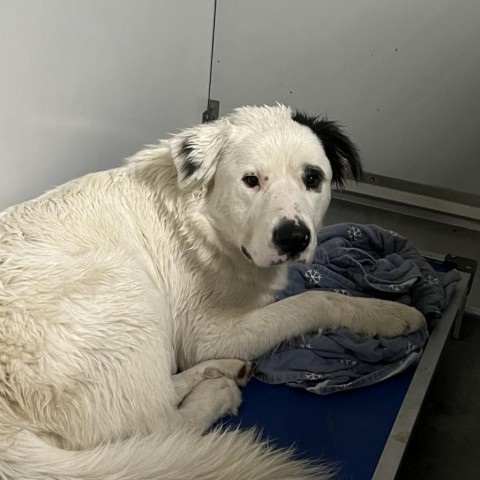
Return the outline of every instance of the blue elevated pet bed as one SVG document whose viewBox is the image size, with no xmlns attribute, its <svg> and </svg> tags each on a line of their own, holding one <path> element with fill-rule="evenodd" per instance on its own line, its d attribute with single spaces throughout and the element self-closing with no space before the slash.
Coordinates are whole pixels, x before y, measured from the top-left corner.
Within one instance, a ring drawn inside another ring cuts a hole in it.
<svg viewBox="0 0 480 480">
<path fill-rule="evenodd" d="M 471 281 L 470 275 L 463 274 L 451 296 L 451 302 L 441 318 L 437 319 L 419 366 L 411 366 L 401 373 L 372 385 L 326 395 L 317 395 L 304 389 L 264 383 L 255 378 L 243 389 L 243 402 L 238 415 L 222 421 L 227 426 L 245 428 L 256 428 L 270 443 L 286 448 L 294 446 L 299 457 L 313 459 L 336 465 L 339 469 L 338 480 L 393 480 L 444 344 L 456 317 L 460 315 L 466 298 L 468 285 Z M 449 269 L 439 261 L 432 265 L 438 273 Z M 379 461 L 382 471 L 378 473 Z"/>
</svg>

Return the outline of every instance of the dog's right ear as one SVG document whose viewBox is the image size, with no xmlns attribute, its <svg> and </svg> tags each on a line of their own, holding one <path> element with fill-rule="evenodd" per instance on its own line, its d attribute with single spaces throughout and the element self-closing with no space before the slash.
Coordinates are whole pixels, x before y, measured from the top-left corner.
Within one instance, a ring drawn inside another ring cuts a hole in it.
<svg viewBox="0 0 480 480">
<path fill-rule="evenodd" d="M 213 177 L 224 146 L 229 136 L 231 126 L 227 119 L 223 118 L 214 122 L 203 124 L 187 129 L 176 135 L 170 141 L 172 154 L 178 177 L 178 183 L 181 189 L 193 188 L 202 185 L 208 184 Z"/>
</svg>

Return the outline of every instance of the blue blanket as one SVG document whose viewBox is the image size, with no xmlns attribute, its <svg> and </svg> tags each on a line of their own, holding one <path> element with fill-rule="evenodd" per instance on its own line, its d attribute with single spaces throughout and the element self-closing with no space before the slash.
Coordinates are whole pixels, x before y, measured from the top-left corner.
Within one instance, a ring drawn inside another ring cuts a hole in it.
<svg viewBox="0 0 480 480">
<path fill-rule="evenodd" d="M 415 307 L 425 315 L 430 326 L 448 303 L 459 277 L 458 272 L 437 273 L 407 239 L 392 231 L 373 225 L 337 224 L 322 229 L 318 235 L 318 245 L 313 262 L 309 264 L 296 264 L 291 267 L 288 284 L 284 291 L 278 293 L 277 300 L 312 289 L 335 292 L 344 295 L 381 298 L 404 303 Z M 391 339 L 381 338 L 366 338 L 343 329 L 306 335 L 286 341 L 255 362 L 254 376 L 263 382 L 275 384 L 285 384 L 323 395 L 360 387 L 376 383 L 404 370 L 418 361 L 428 338 L 428 332 L 426 328 L 412 334 Z"/>
</svg>

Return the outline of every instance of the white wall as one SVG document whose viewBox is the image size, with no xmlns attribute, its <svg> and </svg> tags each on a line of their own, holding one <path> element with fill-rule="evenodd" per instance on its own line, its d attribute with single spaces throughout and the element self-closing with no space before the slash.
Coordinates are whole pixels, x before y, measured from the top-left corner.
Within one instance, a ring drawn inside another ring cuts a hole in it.
<svg viewBox="0 0 480 480">
<path fill-rule="evenodd" d="M 212 97 L 220 101 L 222 114 L 239 105 L 272 103 L 280 101 L 316 114 L 324 112 L 343 123 L 362 151 L 366 169 L 375 173 L 411 181 L 480 194 L 480 0 L 472 0 L 219 0 L 217 11 Z"/>
<path fill-rule="evenodd" d="M 178 129 L 200 122 L 207 102 L 214 0 L 0 0 L 0 210 L 11 204 L 36 196 L 51 187 L 84 173 L 119 165 L 126 156 Z"/>
</svg>

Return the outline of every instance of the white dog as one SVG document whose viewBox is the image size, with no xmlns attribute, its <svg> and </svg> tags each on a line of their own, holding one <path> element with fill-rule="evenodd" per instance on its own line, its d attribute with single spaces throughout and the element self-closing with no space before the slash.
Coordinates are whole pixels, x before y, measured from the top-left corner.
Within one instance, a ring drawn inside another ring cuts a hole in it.
<svg viewBox="0 0 480 480">
<path fill-rule="evenodd" d="M 274 292 L 285 285 L 289 260 L 310 261 L 316 246 L 316 235 L 330 200 L 331 181 L 341 184 L 349 173 L 359 175 L 360 165 L 355 148 L 334 123 L 300 114 L 284 106 L 241 108 L 219 121 L 194 127 L 137 154 L 124 167 L 79 178 L 32 201 L 9 208 L 0 215 L 0 478 L 7 480 L 71 480 L 302 479 L 321 474 L 321 469 L 293 459 L 289 453 L 275 451 L 257 441 L 252 433 L 214 431 L 203 435 L 220 416 L 235 412 L 240 403 L 239 387 L 248 379 L 249 362 L 287 338 L 320 328 L 346 327 L 363 334 L 393 336 L 420 328 L 425 319 L 416 310 L 396 303 L 312 291 L 274 303 Z"/>
</svg>

